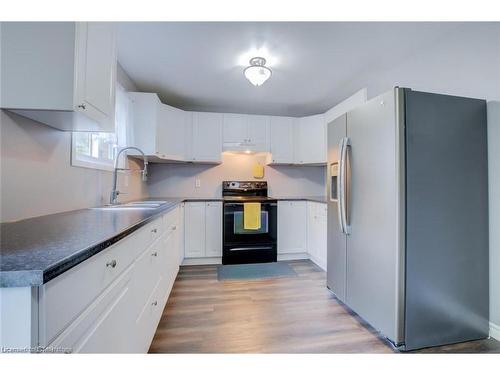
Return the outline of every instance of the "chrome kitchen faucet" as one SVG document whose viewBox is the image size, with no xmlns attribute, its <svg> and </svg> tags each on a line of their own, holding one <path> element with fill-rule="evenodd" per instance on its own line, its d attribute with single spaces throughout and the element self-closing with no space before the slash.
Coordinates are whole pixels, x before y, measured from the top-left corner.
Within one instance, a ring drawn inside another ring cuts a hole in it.
<svg viewBox="0 0 500 375">
<path fill-rule="evenodd" d="M 129 146 L 123 148 L 119 150 L 116 156 L 114 164 L 113 181 L 113 188 L 110 195 L 110 205 L 114 205 L 118 204 L 117 198 L 120 193 L 117 189 L 117 174 L 119 170 L 124 171 L 140 171 L 142 175 L 142 181 L 147 181 L 147 169 L 148 161 L 146 156 L 142 150 L 136 147 Z M 141 153 L 143 157 L 144 168 L 141 170 L 125 168 L 118 168 L 118 163 L 121 153 L 129 149 L 133 149 Z"/>
</svg>

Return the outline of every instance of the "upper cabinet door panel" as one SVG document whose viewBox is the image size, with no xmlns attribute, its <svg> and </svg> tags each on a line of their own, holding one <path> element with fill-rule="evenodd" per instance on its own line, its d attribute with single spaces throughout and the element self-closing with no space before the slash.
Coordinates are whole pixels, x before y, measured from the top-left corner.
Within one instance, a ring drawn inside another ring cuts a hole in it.
<svg viewBox="0 0 500 375">
<path fill-rule="evenodd" d="M 1 22 L 0 45 L 1 49 L 0 80 L 1 87 L 0 104 L 2 108 L 9 109 L 72 110 L 74 106 L 73 92 L 74 88 L 74 68 L 76 23 L 72 22 Z"/>
<path fill-rule="evenodd" d="M 233 143 L 237 144 L 241 143 L 245 143 L 248 138 L 247 126 L 248 122 L 248 116 L 240 114 L 235 114 L 225 113 L 223 116 L 223 139 L 224 143 Z"/>
<path fill-rule="evenodd" d="M 269 138 L 269 126 L 270 120 L 269 116 L 249 115 L 248 118 L 248 139 L 249 143 L 258 146 L 259 151 L 264 151 L 268 150 Z"/>
<path fill-rule="evenodd" d="M 88 116 L 97 120 L 102 117 L 109 119 L 110 122 L 114 122 L 115 92 L 116 70 L 117 61 L 116 56 L 115 28 L 112 23 L 96 22 L 90 22 L 86 23 L 77 23 L 76 36 L 78 45 L 76 58 L 77 64 L 75 94 L 75 109 L 88 114 Z"/>
<path fill-rule="evenodd" d="M 116 58 L 115 29 L 113 23 L 91 22 L 21 22 L 19 23 L 2 23 L 1 28 L 1 77 L 1 107 L 55 128 L 67 131 L 95 131 L 114 132 L 115 83 L 117 62 Z"/>
<path fill-rule="evenodd" d="M 326 128 L 324 119 L 324 115 L 317 115 L 300 118 L 298 124 L 296 142 L 297 147 L 296 162 L 300 164 L 319 164 L 326 163 Z"/>
<path fill-rule="evenodd" d="M 222 137 L 223 115 L 219 113 L 195 112 L 194 111 L 192 121 L 193 121 L 192 136 L 192 159 L 195 161 L 221 161 L 222 143 Z"/>
<path fill-rule="evenodd" d="M 187 117 L 183 111 L 179 109 L 163 104 L 159 104 L 159 119 L 157 133 L 157 143 L 158 151 L 162 158 L 173 160 L 184 160 L 186 151 L 185 146 L 185 128 L 187 125 Z"/>
<path fill-rule="evenodd" d="M 270 150 L 272 154 L 272 163 L 294 163 L 294 127 L 295 119 L 291 117 L 284 117 L 270 116 Z"/>
</svg>

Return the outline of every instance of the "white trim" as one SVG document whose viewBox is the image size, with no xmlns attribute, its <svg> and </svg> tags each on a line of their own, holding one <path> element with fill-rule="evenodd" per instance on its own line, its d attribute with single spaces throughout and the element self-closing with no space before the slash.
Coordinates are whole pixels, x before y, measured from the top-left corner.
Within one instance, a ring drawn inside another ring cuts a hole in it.
<svg viewBox="0 0 500 375">
<path fill-rule="evenodd" d="M 222 258 L 220 257 L 202 257 L 200 258 L 184 258 L 181 265 L 209 265 L 222 264 Z"/>
<path fill-rule="evenodd" d="M 325 261 L 319 259 L 311 255 L 309 255 L 309 259 L 324 271 L 326 272 L 326 266 Z"/>
<path fill-rule="evenodd" d="M 492 322 L 490 322 L 489 325 L 490 328 L 489 333 L 490 337 L 500 341 L 500 325 L 495 324 Z"/>
<path fill-rule="evenodd" d="M 277 259 L 278 261 L 297 260 L 310 259 L 310 258 L 309 254 L 304 252 L 305 253 L 289 253 L 279 254 L 277 255 Z"/>
<path fill-rule="evenodd" d="M 74 151 L 72 148 L 71 157 L 71 166 L 76 167 L 81 167 L 90 169 L 94 169 L 108 171 L 112 172 L 114 169 L 113 164 L 109 164 L 101 163 L 97 161 L 87 161 L 79 159 L 73 156 L 74 155 Z"/>
</svg>

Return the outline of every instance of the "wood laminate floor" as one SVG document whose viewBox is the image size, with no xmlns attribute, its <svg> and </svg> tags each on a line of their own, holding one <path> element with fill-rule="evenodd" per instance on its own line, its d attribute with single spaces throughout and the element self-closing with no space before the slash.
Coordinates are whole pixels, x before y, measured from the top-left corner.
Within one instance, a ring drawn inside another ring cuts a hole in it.
<svg viewBox="0 0 500 375">
<path fill-rule="evenodd" d="M 371 328 L 333 297 L 326 287 L 325 273 L 310 260 L 288 261 L 299 276 L 273 279 L 217 281 L 217 266 L 182 266 L 176 280 L 150 348 L 150 353 L 394 353 L 392 347 Z M 423 350 L 421 352 L 500 352 L 500 342 L 490 339 Z"/>
</svg>

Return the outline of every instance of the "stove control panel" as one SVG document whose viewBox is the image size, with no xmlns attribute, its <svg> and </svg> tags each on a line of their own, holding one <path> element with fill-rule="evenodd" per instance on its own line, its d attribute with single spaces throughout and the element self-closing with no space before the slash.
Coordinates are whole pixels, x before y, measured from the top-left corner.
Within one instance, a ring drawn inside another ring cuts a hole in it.
<svg viewBox="0 0 500 375">
<path fill-rule="evenodd" d="M 237 189 L 242 190 L 258 190 L 267 189 L 267 182 L 265 181 L 224 181 L 223 184 L 223 189 L 229 189 L 233 190 Z"/>
</svg>

